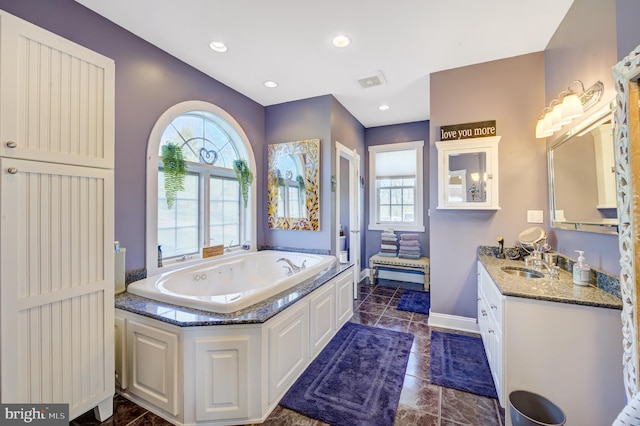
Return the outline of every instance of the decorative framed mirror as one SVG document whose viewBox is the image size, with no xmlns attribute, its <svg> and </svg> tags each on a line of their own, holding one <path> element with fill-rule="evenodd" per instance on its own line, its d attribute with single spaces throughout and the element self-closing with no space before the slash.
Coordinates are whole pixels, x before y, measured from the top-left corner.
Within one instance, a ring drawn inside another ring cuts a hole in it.
<svg viewBox="0 0 640 426">
<path fill-rule="evenodd" d="M 268 225 L 270 229 L 319 231 L 319 201 L 320 197 L 319 186 L 319 153 L 320 139 L 310 139 L 298 141 L 268 145 Z"/>
<path fill-rule="evenodd" d="M 628 403 L 614 423 L 615 425 L 634 424 L 640 415 L 640 393 L 638 393 L 639 369 L 639 344 L 638 335 L 640 328 L 638 312 L 640 305 L 640 284 L 637 280 L 640 266 L 637 256 L 640 256 L 640 228 L 636 224 L 640 222 L 640 113 L 639 109 L 640 93 L 639 83 L 640 75 L 640 45 L 613 68 L 616 87 L 616 131 L 614 139 L 614 148 L 616 167 L 617 204 L 619 225 L 619 241 L 621 270 L 620 281 L 623 304 L 622 319 L 624 380 Z"/>
</svg>

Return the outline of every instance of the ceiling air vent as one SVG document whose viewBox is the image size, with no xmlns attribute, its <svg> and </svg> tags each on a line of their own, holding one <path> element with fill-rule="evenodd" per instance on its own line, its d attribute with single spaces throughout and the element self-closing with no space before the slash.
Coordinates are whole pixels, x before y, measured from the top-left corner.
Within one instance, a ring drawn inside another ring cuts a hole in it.
<svg viewBox="0 0 640 426">
<path fill-rule="evenodd" d="M 386 79 L 382 71 L 376 71 L 368 75 L 362 76 L 356 79 L 359 84 L 362 88 L 368 88 L 382 85 L 382 84 L 386 83 Z"/>
</svg>

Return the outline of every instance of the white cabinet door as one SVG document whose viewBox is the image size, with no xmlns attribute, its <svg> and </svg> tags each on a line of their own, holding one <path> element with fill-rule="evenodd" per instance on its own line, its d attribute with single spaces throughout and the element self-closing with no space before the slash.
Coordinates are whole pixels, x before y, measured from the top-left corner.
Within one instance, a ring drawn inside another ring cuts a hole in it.
<svg viewBox="0 0 640 426">
<path fill-rule="evenodd" d="M 71 417 L 81 414 L 113 394 L 114 382 L 113 250 L 113 195 L 113 171 L 105 169 L 97 169 L 4 158 L 0 158 L 0 310 L 2 314 L 0 340 L 2 397 L 4 402 L 69 402 Z"/>
<path fill-rule="evenodd" d="M 114 157 L 114 61 L 0 10 L 0 94 L 0 156 L 113 169 Z"/>
<path fill-rule="evenodd" d="M 247 419 L 249 415 L 250 370 L 249 357 L 251 337 L 247 335 L 239 335 L 230 337 L 202 338 L 195 341 L 196 359 L 196 421 L 202 421 L 240 419 Z"/>
<path fill-rule="evenodd" d="M 177 415 L 179 411 L 178 388 L 179 359 L 178 352 L 179 339 L 177 334 L 147 325 L 134 320 L 127 320 L 127 353 L 129 370 L 128 374 L 130 382 L 129 392 L 140 397 L 173 415 Z"/>
<path fill-rule="evenodd" d="M 122 390 L 126 389 L 128 384 L 127 379 L 126 356 L 126 319 L 116 316 L 114 320 L 115 364 L 115 371 L 117 383 Z"/>
<path fill-rule="evenodd" d="M 308 303 L 302 303 L 293 307 L 282 316 L 277 316 L 273 322 L 267 323 L 268 347 L 268 400 L 269 404 L 279 399 L 292 384 L 308 365 L 309 344 Z"/>
<path fill-rule="evenodd" d="M 486 354 L 493 378 L 499 400 L 504 408 L 506 401 L 506 397 L 503 393 L 504 386 L 503 357 L 505 350 L 503 343 L 503 330 L 502 325 L 506 301 L 505 297 L 501 295 L 490 276 L 482 264 L 479 261 L 477 265 L 478 271 L 478 323 Z"/>
<path fill-rule="evenodd" d="M 336 301 L 336 329 L 340 329 L 353 315 L 353 294 L 352 275 L 348 273 L 343 273 L 338 277 L 335 285 Z"/>
<path fill-rule="evenodd" d="M 319 289 L 313 292 L 309 301 L 309 310 L 310 314 L 309 318 L 310 332 L 310 356 L 312 360 L 324 347 L 331 339 L 335 330 L 335 290 L 333 284 L 326 284 Z"/>
</svg>

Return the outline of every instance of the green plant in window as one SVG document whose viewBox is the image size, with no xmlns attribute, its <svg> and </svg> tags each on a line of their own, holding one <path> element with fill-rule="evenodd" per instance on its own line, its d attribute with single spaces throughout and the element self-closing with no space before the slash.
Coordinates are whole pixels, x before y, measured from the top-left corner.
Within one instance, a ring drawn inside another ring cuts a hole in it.
<svg viewBox="0 0 640 426">
<path fill-rule="evenodd" d="M 303 177 L 304 176 L 298 175 L 296 177 L 296 181 L 298 182 L 298 186 L 299 190 L 301 193 L 305 191 L 305 181 Z"/>
<path fill-rule="evenodd" d="M 276 172 L 277 186 L 280 187 L 284 187 L 285 185 L 284 180 L 279 169 L 277 169 Z"/>
<path fill-rule="evenodd" d="M 184 155 L 181 147 L 177 144 L 169 142 L 162 146 L 162 157 L 164 172 L 165 194 L 166 194 L 167 206 L 170 210 L 172 208 L 178 192 L 184 190 L 184 182 L 187 169 Z"/>
<path fill-rule="evenodd" d="M 247 207 L 249 186 L 250 186 L 253 180 L 253 175 L 245 160 L 243 159 L 238 159 L 233 162 L 233 168 L 236 174 L 240 186 L 245 208 Z"/>
</svg>

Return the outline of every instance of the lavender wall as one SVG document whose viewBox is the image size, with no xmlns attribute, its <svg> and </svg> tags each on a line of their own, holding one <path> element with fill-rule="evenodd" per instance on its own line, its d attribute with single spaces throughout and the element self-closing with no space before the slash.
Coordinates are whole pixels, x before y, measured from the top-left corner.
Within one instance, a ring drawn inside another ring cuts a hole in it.
<svg viewBox="0 0 640 426">
<path fill-rule="evenodd" d="M 420 241 L 424 256 L 430 257 L 429 231 L 430 223 L 428 214 L 429 202 L 429 183 L 430 179 L 429 166 L 429 135 L 430 125 L 429 121 L 416 122 L 369 128 L 365 132 L 366 146 L 370 146 L 423 140 L 426 143 L 423 151 L 424 179 L 423 187 L 425 191 L 423 208 L 424 212 L 423 220 L 425 225 L 425 232 L 421 234 Z M 366 247 L 363 253 L 363 260 L 365 260 L 379 251 L 381 242 L 381 231 L 371 231 L 367 230 L 365 239 Z M 369 165 L 368 158 L 369 154 L 367 150 L 364 154 L 366 166 L 364 173 L 366 182 L 364 190 L 367 195 L 366 197 L 367 201 L 363 207 L 366 221 L 363 225 L 363 229 L 367 229 L 370 218 L 369 211 L 370 206 L 369 193 Z"/>
<path fill-rule="evenodd" d="M 603 82 L 605 89 L 601 101 L 589 111 L 593 112 L 615 98 L 615 89 L 611 68 L 618 60 L 616 20 L 616 0 L 581 0 L 573 3 L 566 16 L 550 41 L 545 51 L 545 92 L 546 104 L 558 96 L 559 92 L 566 89 L 570 81 L 577 79 L 582 80 L 587 88 L 599 80 Z M 588 263 L 592 266 L 616 275 L 620 273 L 618 239 L 616 235 L 605 235 L 583 232 L 551 229 L 549 232 L 553 246 L 559 252 L 576 259 L 575 250 L 584 250 Z M 566 131 L 569 125 L 548 139 L 549 143 Z M 640 33 L 636 28 L 635 33 L 639 37 L 636 41 L 640 42 Z M 623 1 L 627 6 L 638 2 Z M 573 85 L 574 90 L 579 90 L 579 85 Z M 576 124 L 581 120 L 576 120 L 572 125 Z"/>
<path fill-rule="evenodd" d="M 321 96 L 303 100 L 285 103 L 266 107 L 266 127 L 265 140 L 267 145 L 309 139 L 320 139 L 320 227 L 319 231 L 272 230 L 265 227 L 263 243 L 268 246 L 331 250 L 331 213 L 330 172 L 332 151 L 330 126 L 331 106 L 331 96 Z M 267 176 L 267 158 L 265 149 L 262 177 L 262 182 L 266 182 Z M 265 206 L 263 215 L 258 215 L 259 221 L 267 224 L 268 213 Z"/>
<path fill-rule="evenodd" d="M 335 232 L 339 224 L 335 209 L 335 193 L 331 191 L 331 177 L 335 174 L 337 163 L 335 152 L 335 140 L 360 153 L 364 144 L 364 128 L 332 95 L 327 95 L 296 101 L 266 107 L 266 143 L 271 144 L 313 138 L 321 139 L 320 155 L 321 159 L 320 188 L 320 231 L 264 230 L 264 244 L 270 246 L 324 250 L 334 254 L 336 245 Z M 265 208 L 263 221 L 266 223 L 268 213 Z M 262 178 L 266 179 L 266 166 Z M 267 160 L 265 155 L 265 167 Z"/>
<path fill-rule="evenodd" d="M 617 41 L 617 59 L 620 60 L 625 57 L 640 44 L 640 25 L 638 25 L 638 18 L 640 15 L 640 2 L 633 0 L 616 0 L 616 19 Z"/>
<path fill-rule="evenodd" d="M 145 267 L 145 160 L 147 143 L 150 132 L 158 117 L 167 109 L 173 105 L 186 100 L 201 100 L 213 103 L 230 113 L 240 124 L 251 142 L 259 169 L 257 175 L 262 175 L 264 145 L 264 107 L 171 56 L 72 0 L 24 0 L 18 1 L 0 0 L 0 8 L 66 38 L 115 60 L 116 67 L 115 92 L 115 237 L 127 251 L 127 270 Z M 260 190 L 258 196 L 258 216 L 261 217 L 265 198 Z"/>
<path fill-rule="evenodd" d="M 544 66 L 542 53 L 535 53 L 431 74 L 431 128 L 429 184 L 430 192 L 430 207 L 431 309 L 434 313 L 476 318 L 476 250 L 479 245 L 497 245 L 496 238 L 503 235 L 507 246 L 513 246 L 520 232 L 527 227 L 527 209 L 548 211 L 546 160 L 545 144 L 534 138 L 534 125 L 544 101 Z M 437 176 L 439 168 L 434 140 L 438 140 L 440 126 L 481 121 L 496 120 L 498 135 L 502 137 L 499 146 L 499 195 L 501 211 L 462 211 L 437 209 Z"/>
<path fill-rule="evenodd" d="M 365 164 L 367 160 L 365 149 L 365 127 L 350 113 L 332 95 L 331 120 L 331 129 L 332 139 L 353 150 L 360 156 L 360 167 L 359 174 L 363 176 Z M 368 257 L 364 257 L 365 251 L 365 238 L 364 229 L 366 229 L 366 224 L 364 220 L 364 206 L 366 195 L 364 188 L 360 185 L 360 215 L 359 219 L 361 240 L 360 245 L 361 267 L 366 268 L 368 264 Z M 333 223 L 335 227 L 340 224 Z M 335 243 L 331 245 L 335 248 Z M 352 262 L 356 259 L 350 259 Z M 331 173 L 335 174 L 335 170 Z M 339 164 L 335 161 L 334 164 Z"/>
</svg>

